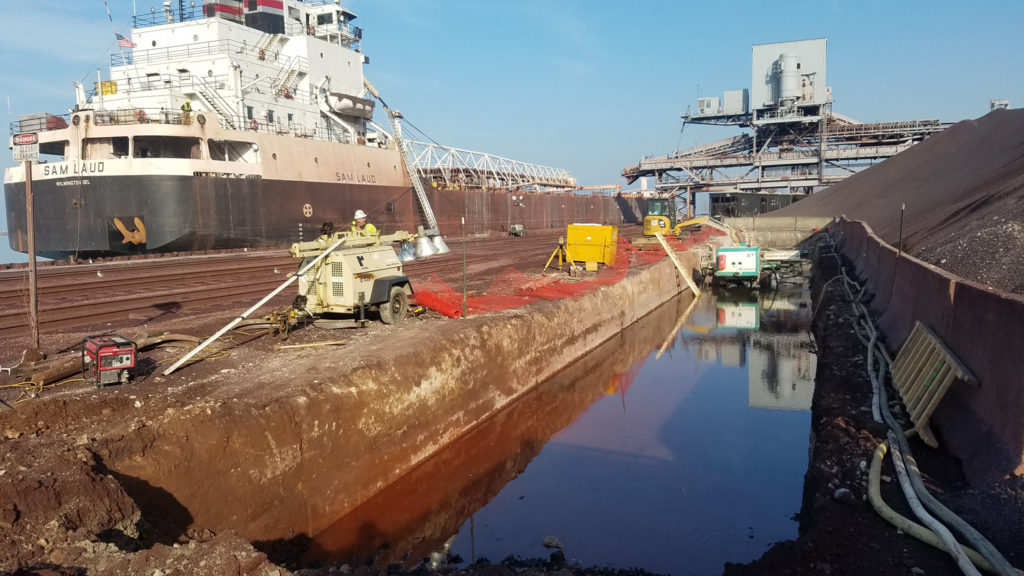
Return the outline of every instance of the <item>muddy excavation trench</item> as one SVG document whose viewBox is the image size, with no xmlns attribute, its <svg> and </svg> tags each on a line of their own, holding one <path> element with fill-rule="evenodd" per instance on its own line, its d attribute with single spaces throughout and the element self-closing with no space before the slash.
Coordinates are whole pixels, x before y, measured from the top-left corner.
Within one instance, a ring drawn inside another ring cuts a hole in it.
<svg viewBox="0 0 1024 576">
<path fill-rule="evenodd" d="M 521 309 L 460 320 L 418 319 L 401 332 L 385 331 L 369 336 L 371 344 L 343 351 L 305 350 L 269 355 L 273 343 L 254 339 L 223 361 L 202 363 L 166 378 L 149 373 L 147 383 L 56 396 L 4 414 L 5 453 L 0 463 L 0 573 L 52 569 L 62 574 L 303 574 L 423 572 L 498 573 L 645 571 L 667 574 L 822 574 L 956 573 L 948 555 L 911 539 L 880 519 L 867 503 L 865 465 L 884 430 L 870 421 L 870 385 L 842 292 L 821 288 L 837 271 L 831 259 L 772 290 L 715 288 L 694 299 L 667 260 L 632 272 L 627 280 L 572 301 L 544 302 Z M 919 461 L 943 500 L 978 522 L 1015 563 L 1021 561 L 1023 493 L 1018 482 L 987 491 L 970 489 L 953 458 L 922 447 Z M 889 466 L 883 470 L 883 495 L 907 516 Z"/>
</svg>

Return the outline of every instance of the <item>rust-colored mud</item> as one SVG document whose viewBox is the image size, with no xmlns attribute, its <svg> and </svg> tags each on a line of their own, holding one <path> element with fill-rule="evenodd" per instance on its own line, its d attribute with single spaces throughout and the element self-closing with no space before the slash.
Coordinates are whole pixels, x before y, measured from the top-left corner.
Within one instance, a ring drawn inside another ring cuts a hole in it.
<svg viewBox="0 0 1024 576">
<path fill-rule="evenodd" d="M 520 474 L 554 434 L 569 425 L 598 398 L 617 390 L 622 374 L 663 343 L 692 298 L 689 294 L 673 300 L 606 342 L 492 418 L 486 420 L 432 458 L 315 536 L 304 558 L 304 562 L 321 561 L 348 562 L 356 566 L 372 559 L 380 566 L 403 560 L 409 567 L 440 547 L 474 512 L 485 504 L 510 481 Z"/>
<path fill-rule="evenodd" d="M 456 331 L 407 333 L 388 339 L 359 365 L 339 374 L 333 356 L 347 353 L 316 351 L 276 364 L 240 369 L 238 376 L 246 380 L 225 398 L 214 394 L 200 402 L 168 409 L 126 438 L 110 438 L 102 443 L 112 470 L 159 486 L 190 512 L 193 524 L 218 530 L 233 529 L 250 540 L 288 539 L 295 534 L 316 534 L 472 427 L 615 334 L 680 290 L 680 283 L 670 263 L 664 262 L 639 271 L 627 280 L 578 299 L 543 304 L 497 316 L 482 316 L 462 321 Z"/>
</svg>

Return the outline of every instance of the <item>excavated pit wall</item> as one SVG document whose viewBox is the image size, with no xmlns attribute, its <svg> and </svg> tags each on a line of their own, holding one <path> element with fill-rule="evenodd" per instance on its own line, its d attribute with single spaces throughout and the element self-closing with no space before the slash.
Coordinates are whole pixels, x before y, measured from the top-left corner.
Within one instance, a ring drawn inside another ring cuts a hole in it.
<svg viewBox="0 0 1024 576">
<path fill-rule="evenodd" d="M 962 461 L 965 474 L 973 485 L 985 485 L 1012 474 L 1024 474 L 1024 387 L 1021 383 L 1024 361 L 1024 297 L 995 290 L 966 280 L 904 254 L 897 257 L 897 250 L 880 239 L 865 222 L 847 220 L 844 216 L 833 225 L 833 235 L 843 255 L 852 262 L 873 297 L 869 305 L 892 350 L 901 346 L 918 319 L 933 330 L 980 381 L 980 386 L 970 387 L 960 382 L 954 383 L 931 419 L 947 449 Z"/>
<path fill-rule="evenodd" d="M 217 531 L 231 529 L 250 540 L 267 541 L 317 533 L 473 427 L 685 289 L 671 261 L 665 259 L 653 265 L 633 270 L 625 280 L 575 299 L 540 303 L 516 310 L 459 320 L 456 329 L 396 338 L 395 345 L 346 373 L 336 368 L 343 351 L 308 353 L 281 365 L 257 366 L 250 373 L 229 375 L 255 390 L 277 390 L 272 400 L 255 400 L 236 390 L 229 396 L 207 398 L 202 403 L 171 409 L 130 436 L 105 442 L 106 463 L 118 476 L 154 495 L 142 512 Z M 691 267 L 696 264 L 695 254 L 679 255 Z"/>
<path fill-rule="evenodd" d="M 571 424 L 599 400 L 611 393 L 622 395 L 631 382 L 626 378 L 668 339 L 673 343 L 680 319 L 694 299 L 687 291 L 626 328 L 492 417 L 481 422 L 428 460 L 356 508 L 336 523 L 315 536 L 305 555 L 307 561 L 346 562 L 357 566 L 372 556 L 378 566 L 410 561 L 414 564 L 434 552 L 474 514 L 524 471 L 552 437 Z M 372 525 L 378 530 L 369 535 L 364 527 Z"/>
</svg>

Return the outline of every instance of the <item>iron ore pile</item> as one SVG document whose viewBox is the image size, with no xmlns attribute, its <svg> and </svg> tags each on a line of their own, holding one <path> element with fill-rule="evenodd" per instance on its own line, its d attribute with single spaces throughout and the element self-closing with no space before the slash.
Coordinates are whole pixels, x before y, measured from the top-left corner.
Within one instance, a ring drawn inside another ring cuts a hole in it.
<svg viewBox="0 0 1024 576">
<path fill-rule="evenodd" d="M 896 247 L 900 242 L 901 206 L 906 205 L 903 215 L 902 246 L 910 255 L 962 277 L 1001 291 L 1024 294 L 1024 213 L 1024 109 L 994 111 L 976 120 L 965 120 L 884 162 L 775 214 L 788 216 L 839 215 L 867 222 L 882 239 Z"/>
</svg>

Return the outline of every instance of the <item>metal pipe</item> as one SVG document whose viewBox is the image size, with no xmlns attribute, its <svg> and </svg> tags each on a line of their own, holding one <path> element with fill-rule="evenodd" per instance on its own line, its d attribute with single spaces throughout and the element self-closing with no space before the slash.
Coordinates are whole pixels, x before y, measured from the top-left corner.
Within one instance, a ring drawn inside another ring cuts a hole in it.
<svg viewBox="0 0 1024 576">
<path fill-rule="evenodd" d="M 29 263 L 29 320 L 31 332 L 31 344 L 37 350 L 40 348 L 38 314 L 37 268 L 34 217 L 34 195 L 32 191 L 32 161 L 28 159 L 25 163 L 25 192 Z"/>
<path fill-rule="evenodd" d="M 298 272 L 290 277 L 276 289 L 218 331 L 163 372 L 163 376 L 169 375 L 202 350 L 271 299 L 304 274 L 346 241 L 347 237 L 342 237 Z"/>
<path fill-rule="evenodd" d="M 462 296 L 462 316 L 464 317 L 468 316 L 467 294 L 467 270 L 466 247 L 465 215 L 461 218 L 462 238 L 463 274 L 462 275 L 463 292 Z"/>
</svg>

